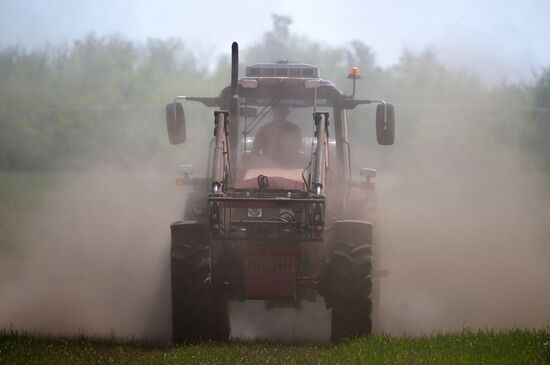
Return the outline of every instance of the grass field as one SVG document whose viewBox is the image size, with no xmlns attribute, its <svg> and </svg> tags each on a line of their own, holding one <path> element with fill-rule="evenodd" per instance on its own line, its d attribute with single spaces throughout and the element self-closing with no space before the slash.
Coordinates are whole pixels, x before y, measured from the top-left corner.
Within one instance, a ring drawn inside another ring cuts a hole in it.
<svg viewBox="0 0 550 365">
<path fill-rule="evenodd" d="M 482 331 L 467 331 L 457 334 L 440 334 L 424 337 L 405 337 L 393 338 L 385 336 L 374 336 L 364 339 L 359 339 L 328 347 L 285 345 L 257 342 L 245 342 L 235 341 L 223 344 L 207 344 L 156 348 L 130 343 L 111 342 L 99 340 L 32 337 L 20 334 L 6 333 L 0 335 L 0 364 L 263 364 L 432 364 L 436 365 L 457 364 L 550 364 L 550 331 L 518 330 L 504 332 Z"/>
</svg>

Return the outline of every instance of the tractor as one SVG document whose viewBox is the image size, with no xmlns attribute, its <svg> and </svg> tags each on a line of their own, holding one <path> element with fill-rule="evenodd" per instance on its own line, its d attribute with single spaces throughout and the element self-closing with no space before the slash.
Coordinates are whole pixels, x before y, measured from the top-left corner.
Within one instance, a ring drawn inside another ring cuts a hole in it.
<svg viewBox="0 0 550 365">
<path fill-rule="evenodd" d="M 173 343 L 228 340 L 230 333 L 229 301 L 263 300 L 274 305 L 298 308 L 301 301 L 314 301 L 321 296 L 331 312 L 331 342 L 371 334 L 374 314 L 379 298 L 375 237 L 376 203 L 373 179 L 377 171 L 369 167 L 360 169 L 361 182 L 353 180 L 346 112 L 364 104 L 376 104 L 376 134 L 379 145 L 393 145 L 395 132 L 394 106 L 382 100 L 355 99 L 355 81 L 360 78 L 358 67 L 353 67 L 348 77 L 353 83 L 353 93 L 347 96 L 331 82 L 320 78 L 318 67 L 308 64 L 283 61 L 247 65 L 244 78 L 238 75 L 238 44 L 234 41 L 232 48 L 231 83 L 216 97 L 178 96 L 165 108 L 168 136 L 171 144 L 180 144 L 186 140 L 185 115 L 181 101 L 198 102 L 216 109 L 213 114 L 214 137 L 210 143 L 206 178 L 190 178 L 194 165 L 179 165 L 183 177 L 177 183 L 193 186 L 186 199 L 183 220 L 171 224 L 171 290 Z M 299 138 L 298 152 L 291 156 L 284 141 L 277 140 L 277 134 L 268 135 L 269 144 L 283 157 L 283 163 L 268 158 L 257 145 L 255 129 L 280 107 L 300 126 L 294 134 L 310 134 Z"/>
</svg>

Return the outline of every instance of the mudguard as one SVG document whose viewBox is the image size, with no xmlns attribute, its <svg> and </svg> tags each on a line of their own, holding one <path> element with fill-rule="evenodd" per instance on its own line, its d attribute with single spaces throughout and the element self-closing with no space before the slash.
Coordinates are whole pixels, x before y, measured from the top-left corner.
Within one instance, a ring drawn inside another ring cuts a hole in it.
<svg viewBox="0 0 550 365">
<path fill-rule="evenodd" d="M 176 247 L 183 245 L 191 245 L 196 242 L 204 243 L 207 238 L 207 224 L 194 221 L 178 221 L 171 224 L 172 250 Z"/>
<path fill-rule="evenodd" d="M 371 222 L 362 220 L 340 220 L 342 221 L 337 221 L 328 229 L 329 237 L 329 249 L 331 248 L 330 245 L 340 239 L 344 239 L 346 241 L 350 240 L 353 245 L 362 245 L 367 244 L 372 247 L 373 225 Z"/>
</svg>

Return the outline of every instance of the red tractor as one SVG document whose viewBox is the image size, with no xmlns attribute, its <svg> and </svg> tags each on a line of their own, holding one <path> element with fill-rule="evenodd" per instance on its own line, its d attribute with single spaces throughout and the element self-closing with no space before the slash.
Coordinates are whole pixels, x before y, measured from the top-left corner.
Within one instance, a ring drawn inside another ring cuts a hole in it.
<svg viewBox="0 0 550 365">
<path fill-rule="evenodd" d="M 379 144 L 390 145 L 394 143 L 394 107 L 383 100 L 355 100 L 355 81 L 360 77 L 357 68 L 352 68 L 349 78 L 353 81 L 353 95 L 345 95 L 331 82 L 320 78 L 318 68 L 313 65 L 283 61 L 248 66 L 244 77 L 238 79 L 238 44 L 233 42 L 231 85 L 223 89 L 218 97 L 178 97 L 165 107 L 169 140 L 173 145 L 185 142 L 185 118 L 181 100 L 200 102 L 214 108 L 214 138 L 211 143 L 207 178 L 188 179 L 193 165 L 181 165 L 181 172 L 186 175 L 185 183 L 195 187 L 187 198 L 184 219 L 171 225 L 171 275 L 173 340 L 177 343 L 227 339 L 230 334 L 228 300 L 268 300 L 279 306 L 297 307 L 302 300 L 314 300 L 319 294 L 331 310 L 331 341 L 356 336 L 368 335 L 372 330 L 373 306 L 378 299 L 373 225 L 375 220 L 374 184 L 370 180 L 377 174 L 374 169 L 361 169 L 362 181 L 353 181 L 346 115 L 346 111 L 363 104 L 377 103 L 376 130 Z M 261 138 L 255 130 L 270 114 L 275 118 L 279 108 L 288 119 L 299 122 L 293 127 L 287 124 L 279 134 L 276 124 Z M 303 131 L 311 134 L 307 137 L 298 136 Z"/>
</svg>

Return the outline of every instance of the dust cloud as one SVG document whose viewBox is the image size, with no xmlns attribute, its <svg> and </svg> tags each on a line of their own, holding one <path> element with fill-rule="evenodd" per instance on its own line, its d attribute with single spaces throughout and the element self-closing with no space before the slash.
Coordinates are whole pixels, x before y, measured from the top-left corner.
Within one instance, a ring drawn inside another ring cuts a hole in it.
<svg viewBox="0 0 550 365">
<path fill-rule="evenodd" d="M 330 312 L 326 307 L 323 299 L 318 296 L 314 302 L 302 301 L 300 309 L 288 308 L 266 308 L 270 305 L 264 301 L 230 302 L 230 309 L 232 329 L 231 336 L 243 339 L 263 339 L 275 342 L 307 344 L 327 344 L 330 337 Z"/>
<path fill-rule="evenodd" d="M 0 328 L 46 335 L 87 336 L 116 339 L 130 339 L 163 345 L 171 341 L 171 318 L 169 260 L 169 224 L 181 218 L 187 188 L 175 187 L 173 174 L 160 173 L 153 168 L 145 168 L 141 171 L 124 172 L 110 168 L 95 168 L 85 174 L 65 175 L 66 181 L 45 196 L 45 202 L 29 216 L 17 240 L 23 248 L 21 259 L 12 260 L 0 259 Z M 328 311 L 319 299 L 316 303 L 303 303 L 302 310 L 279 308 L 267 310 L 263 301 L 231 302 L 232 336 L 242 338 L 269 338 L 287 341 L 323 341 L 329 337 Z"/>
<path fill-rule="evenodd" d="M 24 248 L 22 259 L 9 264 L 5 263 L 0 276 L 0 327 L 35 333 L 61 335 L 79 335 L 133 339 L 156 342 L 168 341 L 170 337 L 169 236 L 169 223 L 181 217 L 182 192 L 175 190 L 174 176 L 167 176 L 145 167 L 142 171 L 122 172 L 112 169 L 97 169 L 78 176 L 68 175 L 55 191 L 47 194 L 44 204 L 27 218 L 19 240 Z"/>
<path fill-rule="evenodd" d="M 382 279 L 380 319 L 376 326 L 383 332 L 394 334 L 419 334 L 468 328 L 544 327 L 550 324 L 550 195 L 548 179 L 521 145 L 521 120 L 516 124 L 483 123 L 463 116 L 464 110 L 429 110 L 417 123 L 409 122 L 410 111 L 397 105 L 399 129 L 395 146 L 369 152 L 378 158 L 373 165 L 380 171 L 377 179 L 380 244 L 382 256 L 381 268 L 389 270 L 389 276 Z M 124 172 L 114 169 L 100 168 L 75 176 L 67 174 L 63 183 L 27 218 L 19 239 L 24 244 L 23 259 L 13 262 L 2 262 L 0 269 L 0 327 L 35 333 L 125 338 L 161 343 L 170 342 L 169 223 L 181 217 L 185 191 L 175 187 L 173 175 L 145 167 L 138 171 Z M 277 308 L 267 311 L 263 302 L 231 303 L 233 337 L 321 340 L 329 337 L 329 313 L 319 299 L 316 303 L 305 303 L 301 311 Z"/>
<path fill-rule="evenodd" d="M 389 275 L 382 279 L 381 310 L 380 324 L 382 331 L 393 334 L 417 334 L 466 328 L 499 329 L 519 327 L 542 328 L 550 325 L 550 190 L 547 174 L 537 167 L 536 157 L 528 153 L 525 142 L 530 125 L 520 117 L 509 124 L 500 120 L 489 111 L 475 110 L 477 114 L 486 113 L 480 118 L 471 118 L 473 103 L 453 110 L 429 110 L 414 127 L 405 125 L 413 114 L 410 109 L 402 108 L 398 120 L 409 133 L 398 135 L 387 166 L 381 170 L 377 181 L 380 221 L 381 268 L 389 270 Z"/>
</svg>

